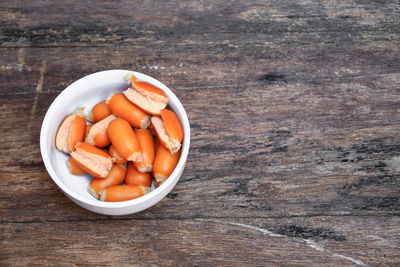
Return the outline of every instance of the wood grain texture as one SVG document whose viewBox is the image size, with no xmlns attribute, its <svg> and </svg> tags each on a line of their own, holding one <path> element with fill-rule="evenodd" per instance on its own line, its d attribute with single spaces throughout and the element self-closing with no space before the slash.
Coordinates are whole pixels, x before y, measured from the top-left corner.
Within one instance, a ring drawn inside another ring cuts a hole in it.
<svg viewBox="0 0 400 267">
<path fill-rule="evenodd" d="M 395 266 L 400 264 L 399 216 L 400 212 L 400 16 L 399 1 L 367 1 L 192 1 L 140 1 L 88 1 L 84 3 L 36 1 L 4 1 L 0 3 L 0 80 L 1 84 L 0 127 L 2 152 L 0 156 L 1 175 L 0 192 L 0 265 L 50 265 L 61 263 L 67 265 L 178 266 Z M 158 204 L 141 213 L 122 217 L 102 216 L 83 210 L 63 195 L 47 174 L 40 157 L 39 144 L 40 125 L 49 105 L 66 86 L 84 75 L 106 69 L 131 69 L 151 75 L 168 85 L 180 99 L 188 113 L 192 131 L 192 142 L 186 168 L 180 181 L 171 193 Z"/>
<path fill-rule="evenodd" d="M 399 8 L 398 1 L 344 1 L 318 0 L 304 1 L 255 1 L 238 3 L 234 1 L 188 1 L 182 2 L 174 0 L 160 3 L 153 1 L 134 2 L 130 1 L 115 1 L 109 2 L 87 1 L 77 4 L 71 2 L 61 5 L 46 1 L 36 1 L 32 3 L 24 1 L 17 1 L 2 3 L 1 29 L 3 33 L 0 40 L 6 47 L 35 46 L 102 46 L 119 44 L 132 45 L 155 43 L 204 43 L 231 44 L 235 42 L 244 42 L 253 45 L 265 45 L 265 43 L 286 44 L 349 42 L 388 40 L 398 40 L 399 27 L 398 14 Z M 48 12 L 46 16 L 41 15 L 44 9 Z"/>
<path fill-rule="evenodd" d="M 4 259 L 4 263 L 12 265 L 16 251 L 26 256 L 14 265 L 29 266 L 40 266 L 58 263 L 61 258 L 66 265 L 71 264 L 95 266 L 102 265 L 129 265 L 146 266 L 173 265 L 177 263 L 182 266 L 241 266 L 245 265 L 258 266 L 274 265 L 291 266 L 309 266 L 316 263 L 326 266 L 377 265 L 383 262 L 394 265 L 400 260 L 398 252 L 398 243 L 393 237 L 398 235 L 399 218 L 392 217 L 353 217 L 325 217 L 278 219 L 227 219 L 213 220 L 207 219 L 185 220 L 115 220 L 98 223 L 88 221 L 78 222 L 74 221 L 64 222 L 8 223 L 1 226 L 6 246 L 0 252 L 0 256 Z M 37 239 L 47 241 L 37 247 Z M 28 232 L 31 238 L 25 238 Z"/>
</svg>

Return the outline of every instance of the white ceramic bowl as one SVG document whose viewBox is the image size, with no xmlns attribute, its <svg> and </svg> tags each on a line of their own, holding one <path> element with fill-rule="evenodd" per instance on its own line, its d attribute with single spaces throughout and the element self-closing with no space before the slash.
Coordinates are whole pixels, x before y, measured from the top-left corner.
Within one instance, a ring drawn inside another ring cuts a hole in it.
<svg viewBox="0 0 400 267">
<path fill-rule="evenodd" d="M 135 213 L 148 208 L 155 204 L 165 197 L 177 183 L 181 176 L 185 166 L 189 150 L 190 142 L 190 127 L 187 115 L 181 103 L 172 91 L 162 83 L 151 77 L 141 73 L 125 70 L 109 70 L 91 74 L 76 81 L 70 85 L 58 95 L 49 108 L 43 121 L 40 136 L 40 146 L 42 158 L 46 168 L 50 176 L 53 180 L 64 193 L 68 197 L 77 204 L 82 207 L 93 212 L 108 215 L 125 215 Z M 95 199 L 87 192 L 87 187 L 91 179 L 90 175 L 84 176 L 74 176 L 69 173 L 66 162 L 69 156 L 55 149 L 55 136 L 59 126 L 64 117 L 72 112 L 79 107 L 85 107 L 88 111 L 97 103 L 105 99 L 112 93 L 119 93 L 128 88 L 128 83 L 123 77 L 128 73 L 132 73 L 142 80 L 152 84 L 163 90 L 167 95 L 169 99 L 169 107 L 176 113 L 180 120 L 184 131 L 184 137 L 180 159 L 175 169 L 168 179 L 160 186 L 157 188 L 152 187 L 153 191 L 139 198 L 132 200 L 120 202 L 103 202 Z"/>
</svg>

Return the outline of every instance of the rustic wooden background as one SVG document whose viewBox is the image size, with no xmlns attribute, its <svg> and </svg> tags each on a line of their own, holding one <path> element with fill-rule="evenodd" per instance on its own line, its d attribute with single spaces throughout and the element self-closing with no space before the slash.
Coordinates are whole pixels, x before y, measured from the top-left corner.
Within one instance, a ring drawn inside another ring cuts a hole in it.
<svg viewBox="0 0 400 267">
<path fill-rule="evenodd" d="M 58 1 L 0 1 L 0 81 L 1 85 L 0 124 L 1 137 L 0 224 L 0 266 L 44 266 L 58 264 L 81 266 L 351 266 L 400 266 L 400 1 L 357 0 L 187 1 Z M 186 169 L 181 180 L 168 196 L 155 206 L 141 213 L 122 217 L 108 217 L 89 212 L 72 203 L 57 187 L 46 172 L 39 152 L 39 132 L 44 115 L 51 102 L 70 83 L 87 74 L 108 69 L 132 69 L 153 76 L 171 87 L 187 109 L 192 129 L 192 143 Z"/>
</svg>

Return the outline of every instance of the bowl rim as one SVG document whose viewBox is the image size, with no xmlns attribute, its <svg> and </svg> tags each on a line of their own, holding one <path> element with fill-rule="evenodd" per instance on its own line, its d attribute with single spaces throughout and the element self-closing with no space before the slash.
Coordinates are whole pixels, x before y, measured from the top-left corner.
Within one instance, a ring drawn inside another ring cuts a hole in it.
<svg viewBox="0 0 400 267">
<path fill-rule="evenodd" d="M 179 180 L 178 174 L 182 170 L 183 172 L 189 151 L 191 134 L 190 131 L 190 126 L 186 111 L 180 101 L 169 87 L 151 76 L 135 71 L 119 69 L 113 69 L 111 70 L 105 70 L 86 75 L 70 84 L 62 91 L 58 95 L 51 104 L 46 113 L 42 123 L 40 134 L 40 149 L 43 162 L 47 171 L 52 179 L 62 191 L 72 198 L 89 205 L 102 208 L 113 208 L 117 209 L 122 208 L 140 205 L 154 198 L 170 187 L 170 184 L 174 183 L 177 178 Z M 151 192 L 141 197 L 132 200 L 117 202 L 105 202 L 94 199 L 88 199 L 75 192 L 60 179 L 51 164 L 50 157 L 47 152 L 47 140 L 50 133 L 49 127 L 53 127 L 51 121 L 52 114 L 57 107 L 62 104 L 62 100 L 70 94 L 76 85 L 85 80 L 92 79 L 103 74 L 109 74 L 119 72 L 125 76 L 128 73 L 132 73 L 139 76 L 145 77 L 147 82 L 154 84 L 160 83 L 162 87 L 161 89 L 167 92 L 167 94 L 175 103 L 176 108 L 181 115 L 182 119 L 181 123 L 184 131 L 184 138 L 181 150 L 182 150 L 180 158 L 176 167 L 167 180 L 162 184 Z M 155 203 L 161 200 L 162 198 L 155 202 Z"/>
</svg>

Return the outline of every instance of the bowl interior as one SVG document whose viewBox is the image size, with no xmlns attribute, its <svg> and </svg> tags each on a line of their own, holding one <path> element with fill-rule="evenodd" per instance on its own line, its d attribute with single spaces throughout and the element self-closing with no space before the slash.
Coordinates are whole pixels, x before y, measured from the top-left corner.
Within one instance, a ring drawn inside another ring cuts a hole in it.
<svg viewBox="0 0 400 267">
<path fill-rule="evenodd" d="M 85 107 L 86 112 L 91 110 L 94 105 L 101 101 L 106 100 L 111 93 L 120 93 L 128 88 L 128 83 L 123 77 L 129 72 L 135 74 L 139 79 L 150 83 L 164 90 L 169 98 L 169 107 L 176 112 L 183 125 L 186 140 L 186 135 L 188 126 L 186 115 L 181 104 L 174 94 L 163 84 L 151 77 L 140 73 L 129 71 L 117 70 L 105 71 L 89 75 L 75 82 L 69 86 L 54 100 L 47 113 L 42 126 L 41 139 L 41 144 L 42 156 L 49 173 L 55 182 L 65 191 L 72 191 L 75 198 L 85 202 L 93 202 L 104 203 L 95 199 L 88 193 L 87 188 L 92 178 L 90 175 L 78 176 L 70 174 L 66 162 L 69 156 L 57 150 L 55 146 L 55 137 L 59 126 L 64 117 L 71 113 L 78 107 Z M 182 147 L 183 154 L 187 157 L 188 143 L 184 141 Z M 147 197 L 162 187 L 155 189 L 154 185 L 152 185 L 153 192 L 145 196 Z M 181 162 L 183 157 L 182 155 L 177 167 L 185 165 Z"/>
</svg>

